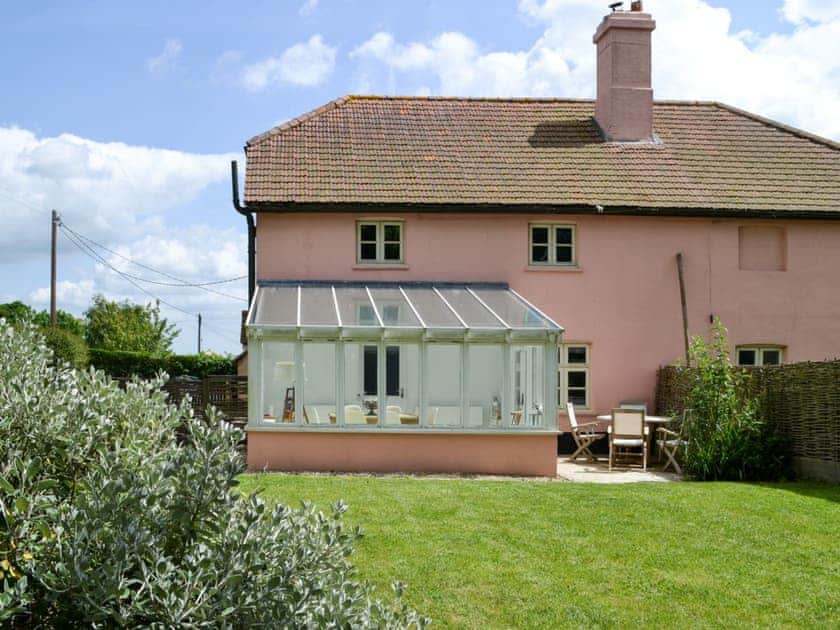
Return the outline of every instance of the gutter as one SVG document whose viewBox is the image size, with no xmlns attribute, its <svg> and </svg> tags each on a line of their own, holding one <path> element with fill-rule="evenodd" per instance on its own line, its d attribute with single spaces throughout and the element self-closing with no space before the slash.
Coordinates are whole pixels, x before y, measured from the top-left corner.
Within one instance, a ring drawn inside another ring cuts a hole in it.
<svg viewBox="0 0 840 630">
<path fill-rule="evenodd" d="M 248 305 L 252 303 L 255 290 L 256 279 L 255 278 L 255 250 L 256 230 L 254 216 L 251 210 L 240 203 L 239 191 L 238 162 L 234 159 L 231 163 L 232 193 L 232 200 L 235 210 L 240 214 L 246 217 L 248 232 Z"/>
<path fill-rule="evenodd" d="M 768 219 L 780 220 L 791 219 L 821 220 L 828 221 L 840 220 L 840 212 L 832 210 L 788 209 L 734 209 L 730 208 L 645 206 L 570 204 L 548 204 L 538 203 L 516 204 L 490 203 L 434 203 L 412 202 L 261 202 L 249 204 L 249 211 L 257 213 L 375 212 L 450 213 L 497 214 L 563 214 L 665 217 Z"/>
</svg>

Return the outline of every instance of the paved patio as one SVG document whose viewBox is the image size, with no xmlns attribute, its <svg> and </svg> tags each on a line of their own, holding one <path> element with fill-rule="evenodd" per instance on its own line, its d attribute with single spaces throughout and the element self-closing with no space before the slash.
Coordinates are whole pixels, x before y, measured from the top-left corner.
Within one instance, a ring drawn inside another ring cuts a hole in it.
<svg viewBox="0 0 840 630">
<path fill-rule="evenodd" d="M 647 471 L 643 471 L 639 468 L 632 468 L 618 467 L 609 472 L 608 459 L 599 459 L 593 462 L 580 459 L 572 462 L 566 457 L 560 456 L 557 462 L 557 479 L 574 482 L 611 483 L 664 482 L 680 481 L 681 477 L 671 471 L 661 472 L 661 466 L 649 467 Z"/>
</svg>

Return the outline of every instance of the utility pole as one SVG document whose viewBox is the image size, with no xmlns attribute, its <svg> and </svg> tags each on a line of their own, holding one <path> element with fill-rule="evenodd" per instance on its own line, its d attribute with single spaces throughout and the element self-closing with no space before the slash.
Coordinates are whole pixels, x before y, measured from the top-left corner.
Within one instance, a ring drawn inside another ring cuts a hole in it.
<svg viewBox="0 0 840 630">
<path fill-rule="evenodd" d="M 57 255 L 57 229 L 60 222 L 59 215 L 53 208 L 51 222 L 51 275 L 50 314 L 50 324 L 52 328 L 56 327 L 57 320 L 56 299 Z"/>
<path fill-rule="evenodd" d="M 202 319 L 202 315 L 199 313 L 197 317 L 198 319 L 198 337 L 197 350 L 200 355 L 201 352 L 201 333 Z"/>
</svg>

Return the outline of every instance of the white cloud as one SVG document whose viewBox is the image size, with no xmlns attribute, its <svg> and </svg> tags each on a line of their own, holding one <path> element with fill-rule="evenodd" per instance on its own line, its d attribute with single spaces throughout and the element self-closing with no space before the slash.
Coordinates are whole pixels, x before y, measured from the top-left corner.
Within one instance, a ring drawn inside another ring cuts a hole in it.
<svg viewBox="0 0 840 630">
<path fill-rule="evenodd" d="M 154 76 L 162 76 L 176 69 L 182 50 L 182 42 L 177 38 L 171 38 L 166 40 L 163 50 L 159 55 L 147 59 L 146 64 L 147 70 Z"/>
<path fill-rule="evenodd" d="M 191 201 L 209 185 L 226 180 L 229 175 L 229 162 L 235 154 L 198 154 L 123 144 L 94 142 L 71 134 L 41 138 L 26 129 L 0 127 L 0 263 L 43 252 L 48 245 L 48 231 L 36 228 L 48 222 L 48 210 L 55 207 L 69 224 L 94 238 L 113 239 L 114 234 L 126 239 L 161 228 L 163 214 L 168 210 Z"/>
<path fill-rule="evenodd" d="M 79 281 L 71 281 L 67 280 L 56 282 L 56 299 L 63 310 L 69 310 L 80 311 L 86 308 L 90 303 L 91 297 L 95 292 L 94 280 L 86 279 Z M 50 287 L 41 287 L 31 292 L 29 298 L 34 305 L 41 307 L 50 303 Z"/>
<path fill-rule="evenodd" d="M 302 16 L 307 16 L 312 14 L 316 9 L 320 0 L 306 0 L 301 6 L 298 13 Z"/>
<path fill-rule="evenodd" d="M 732 32 L 730 15 L 727 9 L 712 7 L 702 0 L 648 0 L 646 7 L 658 22 L 654 37 L 654 90 L 656 97 L 701 100 L 719 100 L 832 137 L 840 137 L 840 58 L 834 53 L 840 36 L 840 17 L 837 10 L 840 1 L 788 0 L 783 8 L 788 19 L 801 23 L 792 33 L 762 36 L 747 32 Z M 390 33 L 378 32 L 351 52 L 351 57 L 362 63 L 365 75 L 370 81 L 376 67 L 384 68 L 390 82 L 397 74 L 401 92 L 415 93 L 431 86 L 433 93 L 480 96 L 547 96 L 590 97 L 594 96 L 595 52 L 591 37 L 605 12 L 601 5 L 587 0 L 519 0 L 520 15 L 543 28 L 542 34 L 528 50 L 486 51 L 463 33 L 445 32 L 425 42 L 398 43 Z"/>
<path fill-rule="evenodd" d="M 783 17 L 790 22 L 796 24 L 800 24 L 807 21 L 816 22 L 824 22 L 840 18 L 840 0 L 784 0 L 784 3 L 780 11 Z"/>
<path fill-rule="evenodd" d="M 279 83 L 286 83 L 309 87 L 323 82 L 330 76 L 335 65 L 336 48 L 325 44 L 320 35 L 314 35 L 307 41 L 296 44 L 287 49 L 278 57 L 270 57 L 262 61 L 247 66 L 242 70 L 241 83 L 250 91 L 260 91 Z"/>
</svg>

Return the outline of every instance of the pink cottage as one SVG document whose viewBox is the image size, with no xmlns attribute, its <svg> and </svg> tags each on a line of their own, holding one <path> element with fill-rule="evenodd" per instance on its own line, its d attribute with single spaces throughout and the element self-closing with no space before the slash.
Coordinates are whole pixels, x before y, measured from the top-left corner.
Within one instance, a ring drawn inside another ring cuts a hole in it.
<svg viewBox="0 0 840 630">
<path fill-rule="evenodd" d="M 651 35 L 656 23 L 635 2 L 633 10 L 607 14 L 594 35 L 598 58 L 596 100 L 345 96 L 254 138 L 246 144 L 245 206 L 234 204 L 249 220 L 252 300 L 247 322 L 249 390 L 248 463 L 250 469 L 463 472 L 554 476 L 558 433 L 569 429 L 564 406 L 571 401 L 583 417 L 606 413 L 623 400 L 653 402 L 656 369 L 683 356 L 685 339 L 677 260 L 683 260 L 688 332 L 703 333 L 715 315 L 729 328 L 734 360 L 747 366 L 840 357 L 840 148 L 839 144 L 716 102 L 653 101 L 651 83 Z"/>
</svg>

